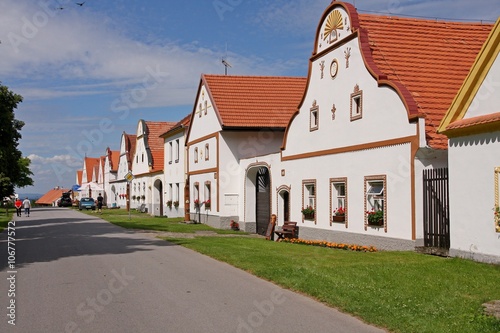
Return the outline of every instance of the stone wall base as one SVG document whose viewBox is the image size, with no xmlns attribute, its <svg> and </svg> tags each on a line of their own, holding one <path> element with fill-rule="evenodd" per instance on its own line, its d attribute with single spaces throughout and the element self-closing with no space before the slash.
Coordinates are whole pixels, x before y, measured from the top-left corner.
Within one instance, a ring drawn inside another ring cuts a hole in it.
<svg viewBox="0 0 500 333">
<path fill-rule="evenodd" d="M 500 264 L 500 256 L 491 255 L 479 253 L 470 252 L 454 249 L 450 249 L 448 254 L 452 257 L 455 257 L 472 260 L 480 262 L 495 264 Z"/>
</svg>

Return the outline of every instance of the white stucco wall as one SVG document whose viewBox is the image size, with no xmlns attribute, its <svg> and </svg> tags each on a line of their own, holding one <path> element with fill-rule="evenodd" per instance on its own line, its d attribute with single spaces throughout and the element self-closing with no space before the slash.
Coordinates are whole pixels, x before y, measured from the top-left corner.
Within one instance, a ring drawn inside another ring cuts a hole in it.
<svg viewBox="0 0 500 333">
<path fill-rule="evenodd" d="M 163 208 L 164 214 L 170 217 L 180 217 L 184 216 L 185 209 L 184 190 L 185 184 L 186 160 L 185 137 L 185 132 L 183 131 L 170 136 L 165 139 L 165 149 L 164 156 L 165 160 L 164 171 L 164 196 L 163 200 L 164 210 Z M 175 208 L 175 207 L 168 208 L 166 204 L 167 200 L 179 200 L 179 207 Z M 176 149 L 177 141 L 178 139 L 179 151 L 179 159 L 176 161 Z M 176 189 L 177 183 L 179 187 L 178 198 Z M 170 152 L 170 144 L 172 144 L 172 152 Z"/>
<path fill-rule="evenodd" d="M 493 208 L 495 204 L 494 171 L 495 167 L 500 167 L 500 131 L 495 132 L 450 139 L 449 155 L 450 171 L 450 233 L 451 251 L 455 250 L 472 256 L 481 255 L 491 255 L 499 257 L 496 261 L 500 262 L 500 234 L 495 232 L 493 213 Z"/>
<path fill-rule="evenodd" d="M 500 57 L 497 57 L 487 74 L 481 86 L 475 96 L 472 103 L 464 117 L 465 119 L 487 114 L 499 112 L 500 99 L 500 95 L 498 92 L 500 85 Z"/>
</svg>

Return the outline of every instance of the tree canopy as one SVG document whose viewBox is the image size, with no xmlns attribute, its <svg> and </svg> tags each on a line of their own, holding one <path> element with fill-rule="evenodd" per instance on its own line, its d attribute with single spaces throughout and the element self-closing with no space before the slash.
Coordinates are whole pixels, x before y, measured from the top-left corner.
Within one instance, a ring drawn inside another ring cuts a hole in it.
<svg viewBox="0 0 500 333">
<path fill-rule="evenodd" d="M 14 111 L 18 104 L 22 102 L 22 96 L 16 94 L 11 91 L 7 87 L 0 84 L 0 198 L 11 195 L 14 191 L 14 187 L 23 187 L 33 185 L 33 179 L 29 176 L 33 175 L 29 167 L 30 161 L 28 158 L 24 157 L 18 147 L 21 136 L 20 132 L 25 122 L 15 119 Z"/>
</svg>

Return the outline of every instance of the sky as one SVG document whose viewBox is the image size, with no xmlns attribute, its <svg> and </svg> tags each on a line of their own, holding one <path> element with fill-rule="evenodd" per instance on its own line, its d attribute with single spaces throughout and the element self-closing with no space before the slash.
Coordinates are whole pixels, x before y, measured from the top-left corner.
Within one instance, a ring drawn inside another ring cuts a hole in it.
<svg viewBox="0 0 500 333">
<path fill-rule="evenodd" d="M 320 17 L 331 0 L 189 0 L 181 1 L 147 0 L 0 0 L 0 83 L 24 97 L 16 112 L 16 118 L 25 122 L 19 148 L 30 159 L 35 185 L 18 190 L 19 193 L 44 193 L 57 186 L 69 188 L 76 183 L 76 170 L 83 168 L 83 158 L 103 156 L 107 147 L 118 151 L 122 132 L 134 134 L 139 120 L 154 121 L 178 121 L 192 111 L 201 74 L 224 74 L 223 57 L 231 64 L 228 75 L 243 75 L 307 76 L 308 63 Z M 373 13 L 438 19 L 495 22 L 500 14 L 500 0 L 351 0 L 360 13 Z"/>
</svg>

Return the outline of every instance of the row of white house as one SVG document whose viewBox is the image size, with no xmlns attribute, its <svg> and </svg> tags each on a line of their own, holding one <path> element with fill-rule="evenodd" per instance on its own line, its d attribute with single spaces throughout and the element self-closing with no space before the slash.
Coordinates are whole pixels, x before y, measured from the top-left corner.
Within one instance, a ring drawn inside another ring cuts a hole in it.
<svg viewBox="0 0 500 333">
<path fill-rule="evenodd" d="M 493 262 L 500 262 L 500 227 L 493 211 L 499 205 L 500 143 L 499 82 L 500 62 L 498 58 L 500 33 L 498 25 L 448 22 L 359 14 L 351 4 L 333 1 L 323 13 L 317 29 L 307 78 L 287 77 L 202 75 L 192 112 L 178 123 L 138 121 L 136 134 L 122 134 L 119 152 L 108 149 L 101 158 L 86 158 L 77 177 L 79 184 L 92 182 L 104 190 L 107 206 L 146 208 L 151 215 L 183 217 L 227 229 L 231 220 L 238 221 L 246 231 L 264 233 L 272 214 L 277 214 L 278 226 L 285 221 L 298 221 L 300 237 L 378 246 L 383 249 L 441 248 L 453 255 Z M 346 211 L 344 218 L 334 216 L 339 207 Z M 303 214 L 306 207 L 313 214 Z"/>
</svg>

